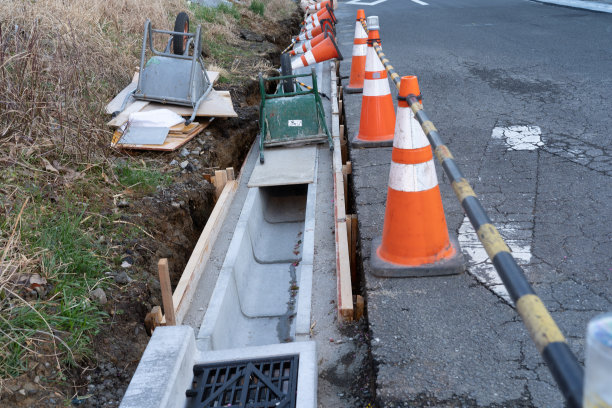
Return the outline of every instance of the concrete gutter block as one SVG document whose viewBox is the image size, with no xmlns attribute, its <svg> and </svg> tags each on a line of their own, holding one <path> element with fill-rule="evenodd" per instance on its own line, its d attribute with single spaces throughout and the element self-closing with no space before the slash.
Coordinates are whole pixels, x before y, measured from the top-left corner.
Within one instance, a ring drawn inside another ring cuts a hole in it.
<svg viewBox="0 0 612 408">
<path fill-rule="evenodd" d="M 311 304 L 312 300 L 312 288 L 313 266 L 312 264 L 301 264 L 301 278 L 299 284 L 299 299 L 296 312 L 296 316 L 295 337 L 297 341 L 305 341 L 310 339 Z"/>
<path fill-rule="evenodd" d="M 156 328 L 122 400 L 120 408 L 183 408 L 186 401 L 185 391 L 191 386 L 193 376 L 192 368 L 197 354 L 193 329 L 189 326 L 162 326 Z"/>
</svg>

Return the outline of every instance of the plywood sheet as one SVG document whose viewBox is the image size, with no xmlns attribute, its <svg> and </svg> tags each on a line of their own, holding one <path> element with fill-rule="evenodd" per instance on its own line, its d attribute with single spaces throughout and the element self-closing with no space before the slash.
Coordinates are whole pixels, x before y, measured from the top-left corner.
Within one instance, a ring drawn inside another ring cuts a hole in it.
<svg viewBox="0 0 612 408">
<path fill-rule="evenodd" d="M 112 114 L 120 109 L 127 95 L 136 89 L 137 84 L 139 76 L 139 72 L 135 72 L 133 76 L 131 83 L 127 86 L 106 106 L 105 110 L 107 114 Z M 219 76 L 219 72 L 215 71 L 207 71 L 207 74 L 212 84 L 214 84 L 217 80 Z M 126 104 L 126 108 L 130 104 L 134 102 L 133 98 Z"/>
<path fill-rule="evenodd" d="M 317 151 L 317 146 L 303 146 L 301 147 L 286 147 L 268 148 L 264 150 L 265 161 L 264 165 L 257 161 L 248 183 L 248 187 L 257 187 L 281 185 L 306 184 L 314 182 L 315 163 Z"/>
<path fill-rule="evenodd" d="M 238 117 L 233 107 L 231 97 L 229 91 L 220 91 L 212 90 L 205 100 L 201 103 L 196 116 L 201 117 Z M 115 118 L 108 122 L 107 125 L 113 127 L 119 127 L 125 123 L 128 119 L 129 113 L 140 111 L 148 111 L 158 109 L 168 109 L 182 116 L 191 116 L 193 109 L 183 106 L 155 103 L 143 101 L 137 101 L 127 107 L 124 111 Z M 134 105 L 138 105 L 138 108 L 134 109 Z"/>
</svg>

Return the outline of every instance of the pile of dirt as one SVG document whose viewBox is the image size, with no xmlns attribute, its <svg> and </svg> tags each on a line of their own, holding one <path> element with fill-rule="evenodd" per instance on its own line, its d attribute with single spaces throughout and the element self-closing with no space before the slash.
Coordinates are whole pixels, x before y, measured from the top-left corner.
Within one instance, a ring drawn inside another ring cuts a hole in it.
<svg viewBox="0 0 612 408">
<path fill-rule="evenodd" d="M 244 52 L 245 57 L 238 58 L 231 72 L 232 80 L 216 84 L 215 89 L 229 89 L 238 118 L 215 119 L 205 131 L 180 150 L 172 153 L 133 152 L 109 152 L 106 160 L 114 166 L 124 163 L 142 163 L 173 176 L 169 186 L 143 196 L 126 189 L 119 203 L 110 197 L 100 204 L 100 216 L 119 215 L 118 223 L 133 226 L 135 233 L 112 242 L 112 254 L 122 266 L 107 273 L 106 280 L 111 283 L 103 290 L 104 300 L 103 310 L 109 316 L 92 343 L 93 353 L 68 369 L 60 369 L 58 362 L 53 356 L 38 355 L 35 361 L 27 361 L 27 373 L 15 378 L 2 380 L 0 384 L 0 404 L 4 407 L 48 407 L 72 405 L 86 407 L 109 407 L 118 406 L 149 339 L 144 326 L 144 318 L 153 306 L 161 306 L 160 286 L 157 276 L 157 261 L 161 258 L 169 258 L 172 285 L 176 285 L 199 236 L 214 206 L 214 187 L 203 177 L 217 169 L 234 167 L 237 173 L 257 135 L 258 128 L 259 86 L 256 79 L 259 67 L 267 74 L 273 74 L 271 67 L 279 65 L 280 53 L 298 26 L 300 18 L 297 9 L 288 19 L 280 22 L 258 19 L 257 24 L 246 21 L 236 29 L 233 47 Z M 181 166 L 186 161 L 190 162 L 188 166 Z M 109 139 L 111 131 L 105 131 Z"/>
</svg>

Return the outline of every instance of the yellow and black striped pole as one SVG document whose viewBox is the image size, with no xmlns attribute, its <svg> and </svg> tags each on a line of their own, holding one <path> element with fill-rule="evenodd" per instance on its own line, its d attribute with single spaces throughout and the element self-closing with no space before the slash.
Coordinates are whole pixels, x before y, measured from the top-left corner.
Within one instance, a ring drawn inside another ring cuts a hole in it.
<svg viewBox="0 0 612 408">
<path fill-rule="evenodd" d="M 422 105 L 415 95 L 408 95 L 407 101 L 429 140 L 437 158 L 450 180 L 454 191 L 487 253 L 491 259 L 535 344 L 549 368 L 570 407 L 582 407 L 583 379 L 583 370 L 567 344 L 565 338 L 542 302 L 533 289 L 496 228 L 492 223 L 469 183 L 461 173 L 448 147 L 444 145 L 437 130 L 425 113 Z"/>
<path fill-rule="evenodd" d="M 420 101 L 421 95 L 407 95 L 406 100 L 426 135 L 439 161 L 450 180 L 454 191 L 487 253 L 492 261 L 534 342 L 536 347 L 542 356 L 570 407 L 582 407 L 583 385 L 583 369 L 570 349 L 563 335 L 541 300 L 536 294 L 496 228 L 492 223 L 469 183 L 461 173 L 449 149 L 443 142 L 436 128 L 427 116 Z M 379 44 L 374 44 L 375 50 L 399 90 L 401 79 L 383 52 Z M 367 33 L 366 23 L 362 20 L 362 24 Z"/>
</svg>

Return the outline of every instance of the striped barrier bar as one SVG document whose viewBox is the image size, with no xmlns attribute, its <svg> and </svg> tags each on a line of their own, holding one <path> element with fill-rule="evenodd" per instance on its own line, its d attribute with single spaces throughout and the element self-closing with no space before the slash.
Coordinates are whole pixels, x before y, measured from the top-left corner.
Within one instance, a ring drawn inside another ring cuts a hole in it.
<svg viewBox="0 0 612 408">
<path fill-rule="evenodd" d="M 509 248 L 490 219 L 469 183 L 458 167 L 451 152 L 443 142 L 436 128 L 427 116 L 420 101 L 421 95 L 409 95 L 405 98 L 398 98 L 407 102 L 426 135 L 436 155 L 451 183 L 454 191 L 488 255 L 492 261 L 504 284 L 536 347 L 541 354 L 570 408 L 581 408 L 583 404 L 583 369 L 572 352 L 559 328 L 541 300 L 530 285 L 522 269 L 513 257 Z M 374 44 L 375 51 L 399 90 L 401 79 L 385 56 L 379 44 Z M 368 33 L 366 22 L 362 21 L 364 28 Z"/>
</svg>

